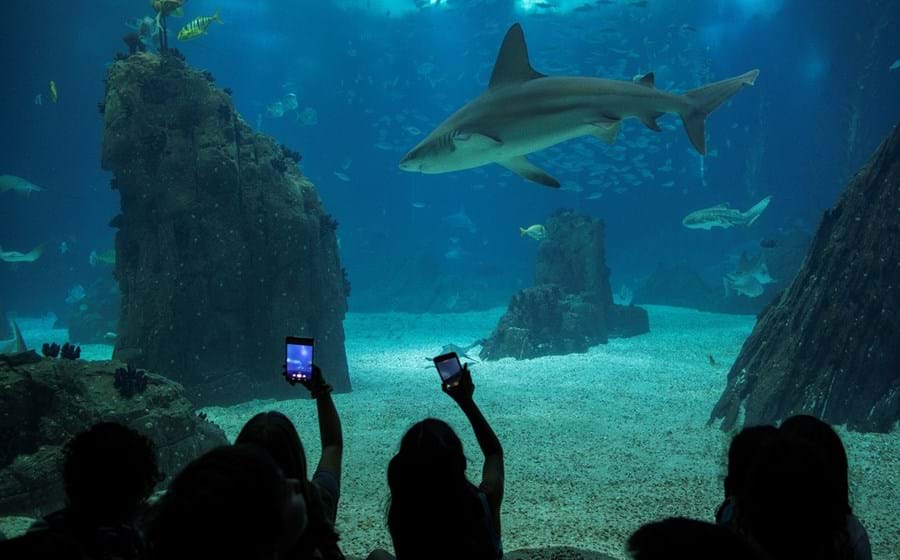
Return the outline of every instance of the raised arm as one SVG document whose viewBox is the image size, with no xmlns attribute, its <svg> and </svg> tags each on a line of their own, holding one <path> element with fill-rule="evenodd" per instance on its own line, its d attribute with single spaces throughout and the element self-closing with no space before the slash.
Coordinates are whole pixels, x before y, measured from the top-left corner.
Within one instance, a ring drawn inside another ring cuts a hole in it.
<svg viewBox="0 0 900 560">
<path fill-rule="evenodd" d="M 470 422 L 479 445 L 485 458 L 480 488 L 485 494 L 492 511 L 496 530 L 499 535 L 501 528 L 500 513 L 504 490 L 504 482 L 505 478 L 503 452 L 500 441 L 474 401 L 473 396 L 475 388 L 467 365 L 465 365 L 458 381 L 451 385 L 445 383 L 443 387 L 444 391 L 453 398 Z"/>
<path fill-rule="evenodd" d="M 341 472 L 343 448 L 343 439 L 341 421 L 331 396 L 332 388 L 325 380 L 318 366 L 313 366 L 313 376 L 306 386 L 310 391 L 311 397 L 316 400 L 317 411 L 321 443 L 321 456 L 317 468 L 331 471 L 339 480 Z"/>
</svg>

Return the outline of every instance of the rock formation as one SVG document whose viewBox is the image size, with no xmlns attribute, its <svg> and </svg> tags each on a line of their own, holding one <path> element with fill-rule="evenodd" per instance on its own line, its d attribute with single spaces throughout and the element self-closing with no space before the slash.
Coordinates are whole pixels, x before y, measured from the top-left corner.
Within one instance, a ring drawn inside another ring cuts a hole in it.
<svg viewBox="0 0 900 560">
<path fill-rule="evenodd" d="M 774 422 L 799 413 L 812 414 L 832 424 L 845 424 L 854 430 L 887 432 L 900 421 L 900 284 L 900 128 L 898 124 L 864 168 L 850 182 L 837 204 L 824 215 L 801 271 L 784 294 L 764 311 L 729 373 L 727 387 L 712 412 L 710 422 L 722 419 L 721 428 Z"/>
<path fill-rule="evenodd" d="M 187 67 L 175 52 L 163 57 L 141 52 L 114 63 L 109 70 L 104 104 L 105 128 L 102 157 L 103 168 L 114 172 L 113 187 L 120 192 L 122 213 L 110 223 L 117 228 L 115 274 L 122 293 L 121 316 L 114 357 L 160 373 L 184 384 L 193 402 L 224 403 L 260 396 L 289 393 L 281 374 L 284 337 L 290 334 L 317 338 L 316 360 L 337 391 L 350 391 L 344 343 L 343 321 L 349 284 L 340 263 L 336 238 L 337 222 L 326 213 L 314 187 L 298 170 L 299 155 L 252 130 L 236 112 L 228 91 L 214 87 L 211 75 Z"/>
<path fill-rule="evenodd" d="M 0 360 L 0 515 L 20 515 L 38 517 L 63 506 L 64 497 L 59 463 L 63 446 L 73 435 L 99 421 L 114 421 L 126 425 L 151 438 L 157 446 L 160 469 L 171 476 L 193 459 L 212 447 L 227 444 L 226 436 L 217 426 L 199 417 L 180 385 L 158 375 L 147 373 L 148 384 L 144 392 L 125 400 L 114 387 L 115 370 L 125 365 L 115 361 L 92 362 L 41 358 L 30 351 L 31 359 Z"/>
<path fill-rule="evenodd" d="M 613 303 L 608 270 L 605 260 L 604 226 L 601 221 L 569 211 L 558 211 L 545 224 L 549 236 L 539 245 L 535 285 L 514 295 L 505 314 L 489 338 L 485 340 L 480 356 L 484 359 L 493 360 L 510 356 L 519 359 L 586 351 L 591 346 L 607 342 L 609 336 L 626 337 L 649 332 L 649 324 L 646 311 L 634 306 L 620 306 Z"/>
</svg>

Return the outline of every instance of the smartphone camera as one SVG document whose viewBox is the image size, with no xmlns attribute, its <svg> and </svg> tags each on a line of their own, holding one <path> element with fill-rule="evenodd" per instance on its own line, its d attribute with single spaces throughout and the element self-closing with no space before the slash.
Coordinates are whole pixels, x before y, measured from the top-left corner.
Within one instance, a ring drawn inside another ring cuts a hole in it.
<svg viewBox="0 0 900 560">
<path fill-rule="evenodd" d="M 434 363 L 443 382 L 451 385 L 455 383 L 462 371 L 462 367 L 458 355 L 454 352 L 438 356 L 433 359 Z"/>
<path fill-rule="evenodd" d="M 312 378 L 312 373 L 314 350 L 314 339 L 310 338 L 292 337 L 286 337 L 285 365 L 286 363 L 285 375 L 288 381 L 292 382 L 307 381 Z"/>
</svg>

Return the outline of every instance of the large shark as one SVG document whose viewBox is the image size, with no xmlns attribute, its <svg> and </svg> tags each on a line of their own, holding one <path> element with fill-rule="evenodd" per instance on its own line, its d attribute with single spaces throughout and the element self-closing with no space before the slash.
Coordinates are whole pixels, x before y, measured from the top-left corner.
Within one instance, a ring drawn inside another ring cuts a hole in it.
<svg viewBox="0 0 900 560">
<path fill-rule="evenodd" d="M 499 52 L 487 90 L 449 117 L 408 153 L 398 165 L 405 171 L 433 174 L 462 170 L 497 163 L 527 179 L 554 188 L 561 186 L 558 181 L 526 159 L 526 155 L 579 136 L 594 135 L 609 145 L 614 142 L 623 118 L 637 118 L 652 130 L 661 131 L 655 120 L 667 112 L 680 115 L 690 140 L 700 154 L 705 154 L 705 118 L 745 85 L 753 85 L 760 71 L 753 70 L 739 76 L 697 88 L 680 95 L 655 89 L 652 72 L 632 82 L 586 77 L 549 77 L 534 70 L 530 63 L 523 31 L 519 24 L 514 24 L 507 32 Z"/>
</svg>

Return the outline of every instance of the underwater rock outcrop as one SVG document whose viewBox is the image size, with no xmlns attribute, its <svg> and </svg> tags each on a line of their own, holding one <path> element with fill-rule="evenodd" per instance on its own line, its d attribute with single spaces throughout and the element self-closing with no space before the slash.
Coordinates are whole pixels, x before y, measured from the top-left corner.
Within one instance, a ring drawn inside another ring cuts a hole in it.
<svg viewBox="0 0 900 560">
<path fill-rule="evenodd" d="M 606 343 L 609 337 L 635 336 L 649 331 L 647 311 L 638 307 L 613 304 L 604 244 L 604 223 L 599 220 L 565 210 L 556 212 L 545 224 L 548 236 L 539 246 L 534 286 L 520 291 L 512 297 L 508 309 L 491 335 L 484 342 L 480 356 L 488 361 L 510 356 L 519 359 L 582 352 L 597 344 Z"/>
<path fill-rule="evenodd" d="M 121 396 L 115 386 L 115 371 L 126 366 L 117 360 L 96 362 L 37 358 L 29 363 L 14 365 L 0 359 L 0 516 L 18 515 L 37 517 L 62 507 L 64 499 L 59 462 L 64 444 L 75 434 L 99 421 L 114 421 L 126 425 L 151 438 L 157 444 L 160 471 L 173 475 L 194 458 L 211 448 L 228 443 L 224 431 L 199 416 L 180 385 L 154 373 L 146 373 L 146 386 L 143 392 L 129 399 Z"/>
<path fill-rule="evenodd" d="M 721 419 L 721 428 L 775 422 L 797 413 L 812 414 L 832 424 L 845 424 L 853 430 L 888 432 L 900 419 L 900 287 L 900 128 L 898 124 L 862 170 L 849 183 L 836 205 L 824 214 L 804 264 L 791 286 L 763 312 L 729 373 L 726 388 L 712 412 L 710 422 Z"/>
<path fill-rule="evenodd" d="M 337 391 L 350 391 L 343 327 L 349 285 L 339 260 L 335 220 L 327 214 L 314 187 L 298 170 L 300 156 L 250 128 L 237 113 L 229 93 L 213 86 L 211 74 L 190 68 L 174 53 L 163 57 L 140 52 L 112 64 L 108 73 L 104 112 L 103 168 L 114 172 L 113 186 L 121 195 L 121 214 L 111 222 L 117 229 L 115 275 L 120 284 L 122 304 L 114 357 L 162 374 L 184 384 L 193 402 L 226 403 L 255 397 L 289 394 L 281 373 L 286 334 L 316 337 L 316 361 Z"/>
</svg>

